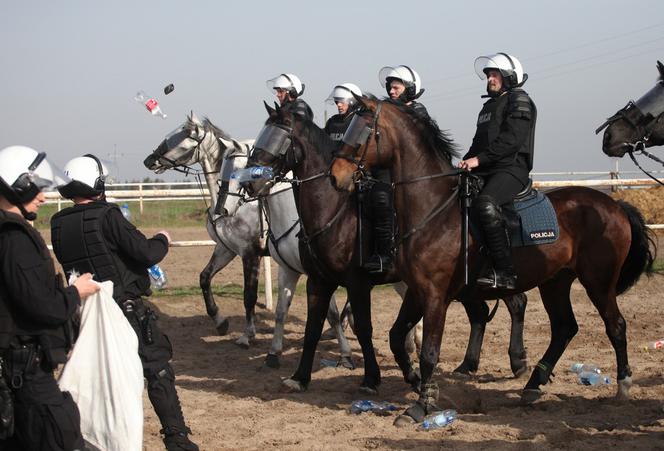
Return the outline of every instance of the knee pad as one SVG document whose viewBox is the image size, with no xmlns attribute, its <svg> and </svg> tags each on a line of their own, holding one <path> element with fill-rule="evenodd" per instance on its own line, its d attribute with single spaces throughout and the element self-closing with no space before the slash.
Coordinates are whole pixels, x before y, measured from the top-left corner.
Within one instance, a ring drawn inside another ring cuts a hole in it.
<svg viewBox="0 0 664 451">
<path fill-rule="evenodd" d="M 492 196 L 484 195 L 479 195 L 473 203 L 473 209 L 475 211 L 478 218 L 483 225 L 495 226 L 501 226 L 504 224 L 504 220 L 501 207 L 496 202 Z"/>
</svg>

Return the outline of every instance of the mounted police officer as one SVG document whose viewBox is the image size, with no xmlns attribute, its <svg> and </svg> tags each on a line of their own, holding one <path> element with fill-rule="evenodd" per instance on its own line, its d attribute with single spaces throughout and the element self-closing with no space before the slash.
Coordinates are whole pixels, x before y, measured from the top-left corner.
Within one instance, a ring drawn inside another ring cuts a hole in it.
<svg viewBox="0 0 664 451">
<path fill-rule="evenodd" d="M 81 275 L 73 286 L 65 287 L 60 275 L 56 274 L 52 259 L 42 237 L 28 222 L 36 219 L 38 209 L 45 199 L 42 189 L 64 182 L 66 178 L 56 176 L 58 171 L 45 158 L 46 154 L 24 146 L 13 146 L 0 150 L 0 362 L 1 370 L 0 393 L 0 450 L 60 450 L 85 449 L 81 433 L 79 411 L 70 394 L 59 389 L 53 373 L 57 365 L 64 363 L 73 341 L 71 319 L 78 309 L 81 301 L 100 289 L 89 273 Z M 14 436 L 10 438 L 8 411 L 7 385 L 14 399 Z"/>
<path fill-rule="evenodd" d="M 353 94 L 358 96 L 362 96 L 362 92 L 358 86 L 352 83 L 344 83 L 334 87 L 326 102 L 335 104 L 339 113 L 329 118 L 324 128 L 325 131 L 333 141 L 341 142 L 342 139 L 350 123 L 356 112 L 358 103 Z"/>
<path fill-rule="evenodd" d="M 148 395 L 162 426 L 163 440 L 167 450 L 198 450 L 198 446 L 187 437 L 190 431 L 185 423 L 175 386 L 175 374 L 169 363 L 172 356 L 172 348 L 170 342 L 157 326 L 157 316 L 144 304 L 143 297 L 151 294 L 148 268 L 162 260 L 168 252 L 170 237 L 165 230 L 148 239 L 124 217 L 117 205 L 105 202 L 105 182 L 108 172 L 104 164 L 94 155 L 89 154 L 72 160 L 65 165 L 65 173 L 73 180 L 58 189 L 64 198 L 73 200 L 74 205 L 55 214 L 51 220 L 53 250 L 65 271 L 92 272 L 99 281 L 111 280 L 114 284 L 113 297 L 121 308 L 138 337 L 139 353 L 148 385 Z"/>
<path fill-rule="evenodd" d="M 372 177 L 378 181 L 372 186 L 370 193 L 370 200 L 374 234 L 375 251 L 363 266 L 367 270 L 372 273 L 377 273 L 389 271 L 393 263 L 394 251 L 393 247 L 394 227 L 394 211 L 391 186 L 392 180 L 389 169 L 377 167 L 372 170 Z M 419 74 L 408 66 L 401 65 L 396 67 L 389 66 L 383 67 L 379 72 L 379 80 L 384 87 L 390 99 L 404 104 L 412 108 L 419 117 L 425 120 L 431 119 L 424 105 L 416 101 L 424 92 Z"/>
<path fill-rule="evenodd" d="M 288 73 L 283 73 L 278 76 L 266 82 L 268 89 L 273 90 L 280 104 L 281 108 L 285 109 L 293 114 L 300 115 L 308 120 L 313 121 L 313 111 L 305 101 L 300 98 L 303 94 L 305 89 L 305 85 L 301 81 L 296 75 Z"/>
<path fill-rule="evenodd" d="M 477 279 L 478 285 L 500 288 L 513 289 L 516 283 L 516 276 L 512 261 L 510 246 L 502 210 L 506 204 L 511 204 L 516 195 L 526 187 L 533 164 L 534 137 L 537 113 L 535 105 L 528 95 L 521 87 L 527 79 L 520 62 L 513 56 L 502 52 L 493 55 L 478 57 L 475 62 L 475 69 L 480 79 L 487 79 L 487 91 L 489 99 L 479 113 L 476 132 L 470 149 L 458 166 L 480 176 L 483 181 L 483 187 L 472 205 L 472 213 L 479 221 L 484 233 L 484 239 L 494 265 Z"/>
</svg>

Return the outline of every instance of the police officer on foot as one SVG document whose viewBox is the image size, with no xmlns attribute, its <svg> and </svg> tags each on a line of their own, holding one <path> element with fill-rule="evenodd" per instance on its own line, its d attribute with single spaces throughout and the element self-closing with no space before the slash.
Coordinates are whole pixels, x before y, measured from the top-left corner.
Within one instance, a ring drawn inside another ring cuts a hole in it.
<svg viewBox="0 0 664 451">
<path fill-rule="evenodd" d="M 472 213 L 478 220 L 483 230 L 485 243 L 494 265 L 477 279 L 478 285 L 496 288 L 515 289 L 516 275 L 512 260 L 506 226 L 502 211 L 503 206 L 512 202 L 516 195 L 526 186 L 533 163 L 534 137 L 537 113 L 535 105 L 528 95 L 521 87 L 527 79 L 520 62 L 513 56 L 502 52 L 493 55 L 478 57 L 475 62 L 475 69 L 480 79 L 487 79 L 487 100 L 479 114 L 476 133 L 470 149 L 457 166 L 480 176 L 483 180 L 483 187 L 472 205 Z"/>
<path fill-rule="evenodd" d="M 334 87 L 326 102 L 335 104 L 339 113 L 329 118 L 324 128 L 325 131 L 333 141 L 341 142 L 342 139 L 357 109 L 358 103 L 353 95 L 362 96 L 362 92 L 358 86 L 352 83 L 344 83 Z"/>
<path fill-rule="evenodd" d="M 73 286 L 65 287 L 60 275 L 56 274 L 52 259 L 43 238 L 28 222 L 35 220 L 40 206 L 46 200 L 41 190 L 65 181 L 64 176 L 59 178 L 57 169 L 45 159 L 46 155 L 24 146 L 12 146 L 0 150 L 0 354 L 1 374 L 14 397 L 14 435 L 9 439 L 10 431 L 0 429 L 0 450 L 62 450 L 85 449 L 81 433 L 79 411 L 70 394 L 59 389 L 53 373 L 57 365 L 66 362 L 66 357 L 73 340 L 71 320 L 83 300 L 100 289 L 89 273 L 81 275 Z"/>
<path fill-rule="evenodd" d="M 65 173 L 72 181 L 58 189 L 62 196 L 73 201 L 75 205 L 55 214 L 51 220 L 53 250 L 65 271 L 92 272 L 99 281 L 111 280 L 114 284 L 113 297 L 121 308 L 138 337 L 139 353 L 148 385 L 149 398 L 162 425 L 163 440 L 167 450 L 198 450 L 198 446 L 188 438 L 190 430 L 185 423 L 175 385 L 175 374 L 169 362 L 172 357 L 172 348 L 168 339 L 157 326 L 156 315 L 143 303 L 143 297 L 151 295 L 150 282 L 147 269 L 162 260 L 167 255 L 170 235 L 163 230 L 149 240 L 125 218 L 117 205 L 105 202 L 105 180 L 108 170 L 96 156 L 89 154 L 69 161 L 65 167 Z"/>
<path fill-rule="evenodd" d="M 288 73 L 283 73 L 278 76 L 266 82 L 268 89 L 274 92 L 279 102 L 281 108 L 294 114 L 299 115 L 309 120 L 313 121 L 313 111 L 305 101 L 300 98 L 303 94 L 305 89 L 305 85 L 301 81 L 296 75 Z"/>
</svg>

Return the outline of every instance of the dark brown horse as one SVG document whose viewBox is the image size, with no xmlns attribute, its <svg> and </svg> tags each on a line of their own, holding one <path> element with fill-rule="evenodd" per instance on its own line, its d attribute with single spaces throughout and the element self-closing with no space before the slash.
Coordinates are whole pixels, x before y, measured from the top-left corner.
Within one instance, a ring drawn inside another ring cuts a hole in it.
<svg viewBox="0 0 664 451">
<path fill-rule="evenodd" d="M 303 391 L 310 382 L 314 355 L 320 336 L 331 293 L 339 286 L 346 286 L 355 321 L 355 331 L 364 356 L 365 374 L 361 386 L 362 391 L 375 393 L 380 382 L 380 374 L 372 342 L 370 293 L 373 285 L 397 281 L 394 273 L 378 276 L 369 274 L 361 269 L 358 261 L 359 247 L 357 239 L 358 219 L 356 197 L 335 189 L 331 183 L 328 171 L 337 144 L 329 139 L 328 135 L 311 121 L 306 121 L 279 108 L 273 109 L 266 105 L 270 117 L 257 140 L 248 165 L 271 166 L 277 176 L 282 177 L 292 169 L 296 181 L 295 195 L 303 232 L 300 244 L 303 263 L 308 276 L 307 283 L 308 308 L 303 350 L 298 368 L 291 378 L 283 382 L 290 390 Z M 525 295 L 520 294 L 504 298 L 512 319 L 512 331 L 509 350 L 512 371 L 518 375 L 526 370 L 526 358 L 522 335 L 526 301 Z M 465 373 L 477 371 L 484 332 L 488 316 L 487 303 L 465 303 L 466 310 L 471 321 L 471 336 L 464 361 L 456 370 Z M 417 391 L 420 381 L 418 372 L 411 368 L 405 378 Z M 249 187 L 252 192 L 259 193 L 266 188 L 265 181 L 257 181 Z M 418 322 L 404 324 L 407 332 Z M 399 344 L 404 347 L 405 332 Z"/>
<path fill-rule="evenodd" d="M 432 373 L 438 362 L 447 309 L 451 300 L 464 292 L 464 273 L 461 240 L 461 214 L 458 199 L 458 172 L 451 165 L 453 154 L 450 141 L 434 122 L 418 119 L 410 108 L 400 104 L 363 97 L 359 100 L 367 112 L 348 128 L 345 140 L 360 136 L 355 145 L 344 144 L 330 170 L 337 186 L 350 191 L 363 170 L 377 165 L 391 169 L 395 187 L 395 207 L 400 231 L 418 231 L 401 237 L 397 260 L 397 273 L 407 283 L 410 296 L 405 299 L 389 337 L 397 339 L 391 348 L 397 350 L 395 357 L 405 375 L 413 369 L 399 342 L 408 325 L 424 318 L 423 341 L 420 359 L 422 389 L 419 400 L 399 420 L 421 420 L 423 415 L 437 409 L 438 386 L 432 380 Z M 634 284 L 643 272 L 652 270 L 653 254 L 649 247 L 651 243 L 642 216 L 634 207 L 614 200 L 601 192 L 586 188 L 570 187 L 547 193 L 557 213 L 560 230 L 559 240 L 549 244 L 516 248 L 513 253 L 518 278 L 515 293 L 538 287 L 551 323 L 551 343 L 526 384 L 521 399 L 530 403 L 541 395 L 540 386 L 548 382 L 554 367 L 578 328 L 571 305 L 570 286 L 575 279 L 579 280 L 604 321 L 607 334 L 615 350 L 617 360 L 618 396 L 628 398 L 631 378 L 627 352 L 626 323 L 617 306 L 616 297 Z M 480 259 L 476 243 L 471 242 L 470 265 L 476 267 Z M 474 293 L 481 298 L 494 298 L 497 292 L 476 287 Z M 501 291 L 500 296 L 509 295 L 510 291 Z"/>
<path fill-rule="evenodd" d="M 659 79 L 654 87 L 636 101 L 631 101 L 595 131 L 598 133 L 606 127 L 603 138 L 603 152 L 612 157 L 621 157 L 628 152 L 632 157 L 634 152 L 642 151 L 646 148 L 664 144 L 664 66 L 659 60 L 656 65 L 659 72 Z"/>
</svg>

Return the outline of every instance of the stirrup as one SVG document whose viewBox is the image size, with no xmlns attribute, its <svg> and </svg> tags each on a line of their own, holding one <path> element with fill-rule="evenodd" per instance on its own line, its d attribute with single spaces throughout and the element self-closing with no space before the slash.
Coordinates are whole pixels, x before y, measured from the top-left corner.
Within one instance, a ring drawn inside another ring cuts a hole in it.
<svg viewBox="0 0 664 451">
<path fill-rule="evenodd" d="M 369 259 L 362 267 L 370 273 L 381 273 L 389 271 L 392 267 L 392 263 L 391 258 L 385 256 L 380 254 L 373 254 Z"/>
<path fill-rule="evenodd" d="M 476 280 L 477 285 L 497 289 L 501 289 L 514 290 L 516 287 L 516 275 L 512 273 L 507 273 L 501 270 L 500 272 L 493 268 L 491 268 L 491 273 L 485 273 Z"/>
</svg>

